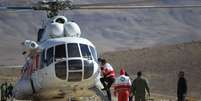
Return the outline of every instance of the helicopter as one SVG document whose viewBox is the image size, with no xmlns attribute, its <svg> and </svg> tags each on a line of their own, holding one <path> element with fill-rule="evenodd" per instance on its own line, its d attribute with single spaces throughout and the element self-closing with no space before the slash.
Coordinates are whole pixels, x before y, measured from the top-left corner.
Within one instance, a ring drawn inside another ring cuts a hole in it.
<svg viewBox="0 0 201 101">
<path fill-rule="evenodd" d="M 101 75 L 97 60 L 98 58 L 98 54 L 95 45 L 87 39 L 81 37 L 81 31 L 79 26 L 76 22 L 70 21 L 64 16 L 59 15 L 59 11 L 72 10 L 77 10 L 114 9 L 133 9 L 156 8 L 184 8 L 201 7 L 201 5 L 162 5 L 156 6 L 154 5 L 142 6 L 132 5 L 138 2 L 137 1 L 133 2 L 121 3 L 106 3 L 84 4 L 75 4 L 71 1 L 65 0 L 44 0 L 32 5 L 24 6 L 25 5 L 11 6 L 1 6 L 0 9 L 2 11 L 24 11 L 28 10 L 29 11 L 33 10 L 38 11 L 46 11 L 49 19 L 44 27 L 38 30 L 38 36 L 37 41 L 26 40 L 21 44 L 24 46 L 24 50 L 23 54 L 26 55 L 26 61 L 21 71 L 22 75 L 15 85 L 14 94 L 14 98 L 18 100 L 45 100 L 49 101 L 51 100 L 66 99 L 69 97 L 77 97 L 90 96 L 95 93 L 88 94 L 85 92 L 90 92 L 97 91 L 102 93 L 101 88 L 102 86 L 99 79 L 100 79 Z M 104 97 L 101 99 L 105 101 Z"/>
</svg>

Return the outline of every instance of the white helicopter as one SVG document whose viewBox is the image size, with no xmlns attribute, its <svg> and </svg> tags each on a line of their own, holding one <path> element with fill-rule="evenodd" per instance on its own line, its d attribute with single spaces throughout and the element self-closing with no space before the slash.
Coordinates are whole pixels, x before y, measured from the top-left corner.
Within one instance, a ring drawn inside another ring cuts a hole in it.
<svg viewBox="0 0 201 101">
<path fill-rule="evenodd" d="M 69 21 L 66 17 L 57 15 L 60 10 L 93 9 L 131 9 L 154 8 L 184 8 L 201 7 L 201 5 L 164 5 L 156 6 L 152 5 L 144 6 L 140 6 L 132 5 L 138 2 L 143 2 L 141 1 L 130 2 L 124 3 L 108 3 L 86 4 L 74 4 L 70 1 L 66 0 L 45 0 L 33 5 L 25 6 L 1 6 L 0 9 L 2 11 L 17 10 L 34 10 L 47 11 L 47 16 L 49 19 L 45 26 L 38 31 L 38 41 L 27 40 L 22 43 L 25 48 L 26 58 L 26 62 L 22 69 L 22 76 L 17 82 L 15 86 L 14 92 L 14 98 L 18 100 L 36 100 L 34 101 L 45 100 L 49 101 L 51 100 L 66 99 L 70 97 L 79 97 L 90 96 L 94 95 L 94 91 L 99 92 L 98 96 L 102 96 L 102 100 L 107 101 L 102 95 L 101 88 L 102 86 L 99 80 L 101 76 L 100 73 L 100 69 L 98 68 L 97 53 L 96 48 L 89 40 L 80 37 L 81 35 L 81 31 L 79 27 L 75 22 Z"/>
</svg>

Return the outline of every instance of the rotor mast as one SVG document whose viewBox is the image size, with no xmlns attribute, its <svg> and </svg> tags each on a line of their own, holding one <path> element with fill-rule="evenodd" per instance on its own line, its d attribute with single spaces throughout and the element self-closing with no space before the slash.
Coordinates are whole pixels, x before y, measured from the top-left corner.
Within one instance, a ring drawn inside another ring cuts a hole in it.
<svg viewBox="0 0 201 101">
<path fill-rule="evenodd" d="M 67 7 L 71 7 L 72 6 L 72 2 L 70 1 L 65 1 L 55 2 L 51 2 L 41 1 L 43 2 L 38 2 L 34 8 L 34 10 L 46 10 L 47 12 L 47 17 L 50 18 L 57 16 L 60 10 L 63 10 L 67 8 Z"/>
</svg>

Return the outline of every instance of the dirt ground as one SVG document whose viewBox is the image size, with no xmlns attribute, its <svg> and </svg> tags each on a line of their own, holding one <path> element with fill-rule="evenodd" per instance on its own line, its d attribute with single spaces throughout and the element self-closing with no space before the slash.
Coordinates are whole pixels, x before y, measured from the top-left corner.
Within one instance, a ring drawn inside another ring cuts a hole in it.
<svg viewBox="0 0 201 101">
<path fill-rule="evenodd" d="M 0 67 L 0 84 L 5 83 L 3 82 L 12 83 L 14 85 L 16 81 L 20 76 L 20 68 L 6 68 Z M 175 96 L 168 96 L 160 94 L 151 93 L 151 97 L 147 97 L 147 101 L 177 101 Z M 76 99 L 79 101 L 101 101 L 99 97 L 95 96 L 94 97 L 84 98 Z M 188 100 L 189 101 L 201 101 L 201 100 L 196 99 L 192 97 L 191 98 L 187 98 Z M 117 99 L 114 95 L 113 97 L 113 101 L 117 101 Z M 18 101 L 20 100 L 16 100 L 14 101 Z M 70 100 L 66 100 L 64 101 L 68 101 Z M 10 101 L 9 99 L 8 101 Z M 105 94 L 106 96 L 106 93 Z"/>
</svg>

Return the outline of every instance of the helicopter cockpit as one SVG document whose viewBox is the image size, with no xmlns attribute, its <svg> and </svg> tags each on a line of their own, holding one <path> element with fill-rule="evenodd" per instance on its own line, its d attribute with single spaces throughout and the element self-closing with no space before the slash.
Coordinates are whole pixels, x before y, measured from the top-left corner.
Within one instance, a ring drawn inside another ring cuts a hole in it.
<svg viewBox="0 0 201 101">
<path fill-rule="evenodd" d="M 93 75 L 94 71 L 94 66 L 97 65 L 97 55 L 95 47 L 91 44 L 83 43 L 79 42 L 64 42 L 66 43 L 54 45 L 51 47 L 43 49 L 43 50 L 41 53 L 41 59 L 42 61 L 40 65 L 40 68 L 48 68 L 48 66 L 52 66 L 52 64 L 55 68 L 55 73 L 56 77 L 62 80 L 66 80 L 70 82 L 74 82 L 79 81 L 90 78 Z M 79 40 L 81 39 L 82 41 L 82 38 L 79 38 Z M 69 39 L 71 38 L 70 36 Z"/>
</svg>

